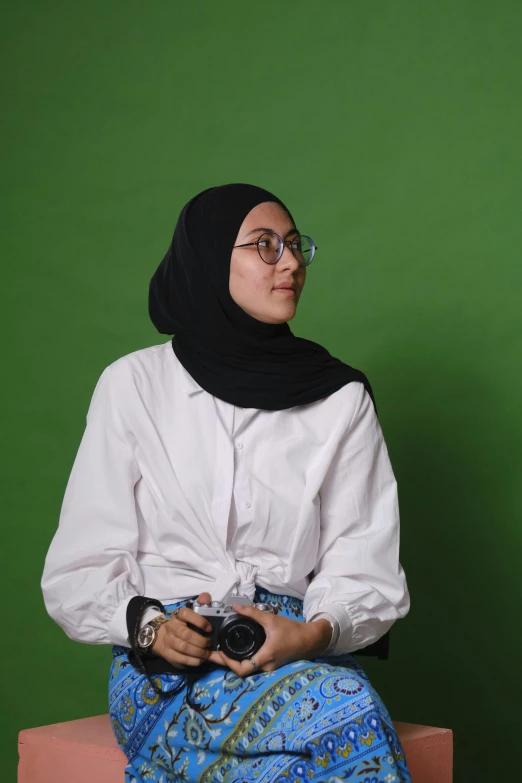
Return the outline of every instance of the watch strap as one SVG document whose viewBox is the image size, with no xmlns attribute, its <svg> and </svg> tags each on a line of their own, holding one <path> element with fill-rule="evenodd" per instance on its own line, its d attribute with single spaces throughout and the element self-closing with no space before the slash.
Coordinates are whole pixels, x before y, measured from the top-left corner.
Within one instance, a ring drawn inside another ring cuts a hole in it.
<svg viewBox="0 0 522 783">
<path fill-rule="evenodd" d="M 155 629 L 159 628 L 160 625 L 168 621 L 169 618 L 165 615 L 158 615 L 147 623 L 149 625 L 155 628 Z"/>
<path fill-rule="evenodd" d="M 149 606 L 143 611 L 140 620 L 140 629 L 154 618 L 163 614 L 159 608 L 155 606 Z"/>
</svg>

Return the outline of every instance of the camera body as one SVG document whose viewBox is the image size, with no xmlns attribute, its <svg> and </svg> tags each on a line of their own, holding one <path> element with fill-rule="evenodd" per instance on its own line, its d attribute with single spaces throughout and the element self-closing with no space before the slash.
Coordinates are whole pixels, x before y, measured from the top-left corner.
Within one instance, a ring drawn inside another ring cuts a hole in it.
<svg viewBox="0 0 522 783">
<path fill-rule="evenodd" d="M 201 604 L 196 600 L 187 602 L 187 608 L 191 609 L 207 619 L 213 628 L 209 633 L 205 632 L 188 622 L 187 626 L 203 635 L 211 638 L 211 650 L 216 651 L 221 651 L 230 658 L 236 660 L 241 660 L 252 657 L 263 645 L 266 637 L 263 627 L 256 621 L 251 618 L 236 613 L 231 606 L 220 601 L 212 601 L 210 605 Z M 263 611 L 274 612 L 269 604 L 259 603 L 253 603 L 248 597 L 239 595 L 232 598 L 233 603 L 248 606 L 252 606 Z"/>
</svg>

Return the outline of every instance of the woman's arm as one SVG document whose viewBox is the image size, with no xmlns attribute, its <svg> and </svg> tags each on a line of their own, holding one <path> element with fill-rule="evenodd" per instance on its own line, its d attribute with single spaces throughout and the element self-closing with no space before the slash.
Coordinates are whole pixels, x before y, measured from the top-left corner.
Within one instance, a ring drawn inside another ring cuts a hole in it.
<svg viewBox="0 0 522 783">
<path fill-rule="evenodd" d="M 133 436 L 126 426 L 121 411 L 122 403 L 128 395 L 130 379 L 126 368 L 118 361 L 105 369 L 96 385 L 87 416 L 87 425 L 67 484 L 58 527 L 47 554 L 41 584 L 46 610 L 71 639 L 87 643 L 129 645 L 126 622 L 126 607 L 131 597 L 143 593 L 144 586 L 140 571 L 135 559 L 138 545 L 138 527 L 135 509 L 134 486 L 140 475 L 134 456 Z"/>
<path fill-rule="evenodd" d="M 308 621 L 322 611 L 335 618 L 339 624 L 337 638 L 325 652 L 329 655 L 355 651 L 376 641 L 391 627 L 395 620 L 406 615 L 409 609 L 410 601 L 404 572 L 399 562 L 399 547 L 400 531 L 396 483 L 381 429 L 370 396 L 360 383 L 357 402 L 320 490 L 321 512 L 321 530 L 317 565 L 304 599 L 304 614 Z"/>
</svg>

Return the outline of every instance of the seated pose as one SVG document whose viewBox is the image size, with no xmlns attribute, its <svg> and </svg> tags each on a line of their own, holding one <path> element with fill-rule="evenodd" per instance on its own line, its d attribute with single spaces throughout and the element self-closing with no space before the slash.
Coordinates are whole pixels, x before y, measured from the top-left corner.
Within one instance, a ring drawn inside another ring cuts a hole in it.
<svg viewBox="0 0 522 783">
<path fill-rule="evenodd" d="M 285 204 L 267 190 L 242 183 L 204 189 L 181 210 L 171 245 L 149 284 L 149 314 L 158 331 L 174 338 L 119 358 L 103 370 L 92 396 L 86 427 L 67 485 L 58 526 L 47 555 L 41 582 L 47 611 L 69 637 L 81 642 L 113 645 L 109 683 L 109 711 L 114 733 L 128 760 L 126 781 L 229 783 L 303 783 L 308 782 L 408 783 L 411 779 L 389 713 L 353 653 L 379 640 L 409 609 L 408 588 L 400 562 L 397 487 L 367 378 L 316 343 L 293 335 L 288 323 L 294 316 L 316 248 L 310 236 L 301 234 Z"/>
</svg>

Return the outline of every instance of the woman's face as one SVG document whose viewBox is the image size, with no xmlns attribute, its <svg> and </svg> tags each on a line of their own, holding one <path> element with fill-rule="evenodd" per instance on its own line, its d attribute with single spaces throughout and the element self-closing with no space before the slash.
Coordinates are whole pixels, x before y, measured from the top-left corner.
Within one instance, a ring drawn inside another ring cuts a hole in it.
<svg viewBox="0 0 522 783">
<path fill-rule="evenodd" d="M 255 244 L 247 247 L 234 248 L 231 257 L 229 288 L 231 296 L 238 305 L 250 315 L 260 321 L 273 324 L 287 322 L 294 317 L 298 302 L 306 279 L 306 267 L 300 266 L 288 245 L 284 245 L 282 256 L 276 264 L 267 264 L 261 258 Z M 284 241 L 299 233 L 283 208 L 275 202 L 265 202 L 258 205 L 250 211 L 242 223 L 234 245 L 242 244 L 255 241 L 268 229 L 278 234 Z M 292 284 L 295 290 L 290 293 L 276 288 L 284 284 Z"/>
</svg>

